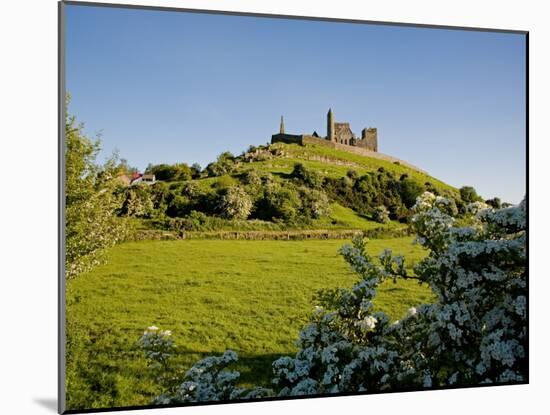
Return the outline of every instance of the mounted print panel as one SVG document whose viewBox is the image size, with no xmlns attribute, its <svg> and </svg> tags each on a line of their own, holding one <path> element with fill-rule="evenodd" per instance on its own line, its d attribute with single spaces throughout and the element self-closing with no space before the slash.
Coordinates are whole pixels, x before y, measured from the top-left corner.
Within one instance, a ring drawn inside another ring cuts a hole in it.
<svg viewBox="0 0 550 415">
<path fill-rule="evenodd" d="M 399 24 L 71 2 L 60 2 L 60 101 L 61 195 L 60 412 L 142 408 L 516 384 L 528 383 L 527 158 L 527 32 Z"/>
</svg>

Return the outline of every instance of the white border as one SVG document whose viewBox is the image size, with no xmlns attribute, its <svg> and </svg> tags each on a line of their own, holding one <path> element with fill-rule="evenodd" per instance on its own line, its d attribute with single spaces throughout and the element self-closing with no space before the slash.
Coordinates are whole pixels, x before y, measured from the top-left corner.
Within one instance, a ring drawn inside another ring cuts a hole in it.
<svg viewBox="0 0 550 415">
<path fill-rule="evenodd" d="M 0 4 L 1 63 L 0 68 L 0 130 L 1 144 L 0 157 L 3 174 L 0 209 L 2 244 L 0 265 L 2 333 L 0 344 L 2 361 L 2 413 L 53 413 L 55 407 L 57 363 L 56 293 L 57 277 L 57 10 L 56 0 L 17 0 Z M 378 413 L 396 412 L 432 414 L 495 413 L 537 413 L 536 408 L 547 406 L 549 362 L 548 358 L 547 297 L 550 290 L 549 278 L 542 262 L 546 253 L 546 237 L 549 233 L 546 206 L 548 140 L 550 136 L 547 120 L 549 58 L 550 30 L 543 2 L 532 1 L 456 0 L 451 1 L 405 0 L 387 2 L 279 0 L 203 0 L 127 1 L 121 3 L 339 18 L 524 30 L 530 30 L 530 115 L 531 281 L 531 385 L 525 386 L 491 388 L 246 404 L 168 409 L 156 413 L 219 414 L 243 414 L 293 412 L 328 414 L 354 410 Z M 132 413 L 155 413 L 149 410 Z"/>
</svg>

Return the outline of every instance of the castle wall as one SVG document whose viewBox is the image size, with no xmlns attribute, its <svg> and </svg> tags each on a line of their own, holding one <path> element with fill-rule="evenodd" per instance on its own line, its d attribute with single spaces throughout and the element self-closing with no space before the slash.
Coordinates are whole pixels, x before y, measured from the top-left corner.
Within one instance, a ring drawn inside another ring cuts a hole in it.
<svg viewBox="0 0 550 415">
<path fill-rule="evenodd" d="M 291 144 L 302 144 L 302 135 L 282 134 L 274 134 L 276 135 L 272 135 L 272 138 L 271 143 L 282 142 L 282 143 Z"/>
<path fill-rule="evenodd" d="M 378 151 L 377 138 L 377 128 L 366 128 L 362 130 L 362 139 L 356 141 L 356 146 L 367 149 L 373 151 Z"/>
</svg>

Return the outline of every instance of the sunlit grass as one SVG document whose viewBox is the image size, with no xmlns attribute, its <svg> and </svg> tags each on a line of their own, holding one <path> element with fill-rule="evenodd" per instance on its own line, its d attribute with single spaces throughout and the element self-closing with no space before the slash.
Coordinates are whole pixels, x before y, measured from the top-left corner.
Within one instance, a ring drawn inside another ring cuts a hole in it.
<svg viewBox="0 0 550 415">
<path fill-rule="evenodd" d="M 187 367 L 206 355 L 218 354 L 229 348 L 239 352 L 243 384 L 258 383 L 269 385 L 272 361 L 278 356 L 295 352 L 294 341 L 314 307 L 313 295 L 322 288 L 350 287 L 356 278 L 337 251 L 347 241 L 335 240 L 286 241 L 245 241 L 190 240 L 186 241 L 148 241 L 124 244 L 111 249 L 107 263 L 69 283 L 68 304 L 69 336 L 72 342 L 68 394 L 70 408 L 117 406 L 147 404 L 160 391 L 147 374 L 146 362 L 135 344 L 145 328 L 152 325 L 171 330 L 178 345 L 177 362 Z M 428 287 L 407 281 L 397 283 L 387 282 L 381 288 L 375 305 L 398 320 L 410 306 L 431 301 L 432 295 Z M 420 247 L 412 245 L 412 238 L 372 240 L 369 244 L 368 251 L 376 255 L 385 248 L 391 248 L 414 262 L 420 260 L 424 254 Z"/>
</svg>

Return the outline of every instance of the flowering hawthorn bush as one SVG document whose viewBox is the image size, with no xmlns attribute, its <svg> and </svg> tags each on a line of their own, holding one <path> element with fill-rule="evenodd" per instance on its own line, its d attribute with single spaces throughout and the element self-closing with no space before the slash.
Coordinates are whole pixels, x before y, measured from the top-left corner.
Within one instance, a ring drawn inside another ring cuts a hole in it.
<svg viewBox="0 0 550 415">
<path fill-rule="evenodd" d="M 174 341 L 171 337 L 171 331 L 169 330 L 162 331 L 155 326 L 149 326 L 142 336 L 138 341 L 139 346 L 143 349 L 145 356 L 152 362 L 151 366 L 155 368 L 166 367 L 168 360 L 173 353 L 175 345 Z"/>
<path fill-rule="evenodd" d="M 103 165 L 97 165 L 96 160 L 100 147 L 100 141 L 85 137 L 83 124 L 78 124 L 75 117 L 69 115 L 67 110 L 65 121 L 65 252 L 65 273 L 67 279 L 75 278 L 82 273 L 90 271 L 93 267 L 103 262 L 106 249 L 125 239 L 128 233 L 128 227 L 127 222 L 115 216 L 115 212 L 120 208 L 122 201 L 117 193 L 116 168 L 117 157 L 113 156 Z M 66 107 L 71 99 L 66 96 Z"/>
<path fill-rule="evenodd" d="M 154 374 L 156 381 L 163 386 L 165 392 L 154 400 L 155 404 L 183 403 L 187 402 L 221 400 L 248 399 L 270 396 L 273 391 L 263 388 L 244 389 L 235 387 L 235 382 L 240 376 L 239 372 L 227 370 L 226 367 L 237 360 L 237 354 L 232 351 L 226 351 L 221 357 L 207 357 L 196 364 L 184 374 L 185 381 L 181 383 L 182 371 L 181 366 L 174 366 L 170 359 L 176 352 L 174 341 L 170 330 L 161 330 L 154 325 L 146 329 L 143 335 L 138 341 L 138 345 L 143 351 L 150 363 L 150 367 Z"/>
<path fill-rule="evenodd" d="M 238 359 L 234 352 L 228 351 L 221 357 L 209 357 L 199 362 L 188 371 L 174 393 L 158 397 L 156 403 L 172 403 L 250 398 L 266 396 L 287 396 L 411 389 L 457 385 L 520 382 L 527 381 L 526 260 L 526 210 L 524 202 L 516 207 L 494 210 L 476 201 L 468 207 L 467 227 L 456 225 L 456 207 L 448 200 L 426 192 L 416 200 L 412 225 L 417 235 L 416 241 L 428 250 L 429 255 L 410 270 L 402 256 L 395 256 L 387 249 L 376 259 L 366 253 L 366 240 L 358 238 L 341 249 L 341 253 L 359 277 L 351 289 L 339 289 L 324 292 L 309 324 L 301 331 L 297 344 L 300 349 L 294 357 L 282 357 L 273 363 L 274 377 L 272 390 L 259 388 L 250 390 L 238 388 L 236 384 L 239 374 L 227 368 Z M 387 279 L 414 279 L 429 285 L 437 297 L 435 303 L 415 306 L 399 321 L 392 322 L 386 314 L 374 310 L 373 302 L 378 285 Z"/>
<path fill-rule="evenodd" d="M 389 212 L 385 206 L 381 205 L 382 206 L 377 206 L 374 210 L 373 214 L 373 218 L 376 222 L 385 224 L 389 222 L 390 221 Z"/>
</svg>

